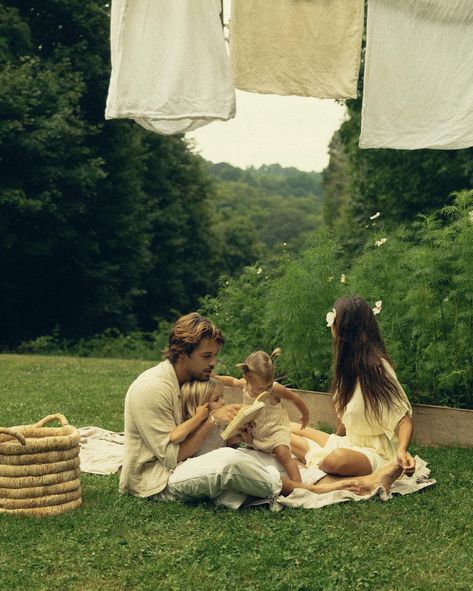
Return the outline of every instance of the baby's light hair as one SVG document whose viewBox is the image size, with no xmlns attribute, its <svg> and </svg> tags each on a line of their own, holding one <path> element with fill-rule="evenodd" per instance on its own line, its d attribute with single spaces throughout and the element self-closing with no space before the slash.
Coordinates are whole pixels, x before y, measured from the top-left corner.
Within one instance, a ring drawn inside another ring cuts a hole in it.
<svg viewBox="0 0 473 591">
<path fill-rule="evenodd" d="M 240 367 L 244 374 L 249 373 L 255 375 L 269 383 L 274 381 L 275 373 L 275 368 L 273 359 L 281 354 L 281 348 L 277 348 L 269 355 L 263 351 L 257 351 L 250 354 L 243 363 L 237 364 L 237 367 Z"/>
<path fill-rule="evenodd" d="M 186 420 L 192 417 L 195 413 L 198 406 L 208 403 L 216 391 L 223 391 L 223 385 L 215 379 L 211 379 L 207 381 L 201 381 L 195 380 L 184 383 L 181 388 L 181 401 L 183 420 Z"/>
</svg>

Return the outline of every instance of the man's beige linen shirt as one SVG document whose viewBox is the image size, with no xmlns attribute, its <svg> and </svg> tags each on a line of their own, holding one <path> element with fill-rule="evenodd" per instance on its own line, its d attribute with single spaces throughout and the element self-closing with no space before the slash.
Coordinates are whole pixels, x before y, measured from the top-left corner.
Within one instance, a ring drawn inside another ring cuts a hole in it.
<svg viewBox="0 0 473 591">
<path fill-rule="evenodd" d="M 125 445 L 123 466 L 120 479 L 120 492 L 146 497 L 159 493 L 166 487 L 170 472 L 176 467 L 179 446 L 170 442 L 170 434 L 174 427 L 182 422 L 182 415 L 180 399 L 180 388 L 174 368 L 170 361 L 166 360 L 142 373 L 130 386 L 125 399 Z"/>
</svg>

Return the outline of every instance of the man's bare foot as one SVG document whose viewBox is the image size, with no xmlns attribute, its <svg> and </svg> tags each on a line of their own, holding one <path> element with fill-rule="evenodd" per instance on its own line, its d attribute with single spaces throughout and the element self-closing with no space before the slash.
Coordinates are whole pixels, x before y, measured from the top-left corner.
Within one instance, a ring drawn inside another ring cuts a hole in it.
<svg viewBox="0 0 473 591">
<path fill-rule="evenodd" d="M 356 494 L 363 496 L 370 494 L 374 490 L 381 486 L 389 494 L 392 485 L 402 473 L 402 468 L 395 462 L 391 462 L 370 475 L 357 477 L 358 487 L 358 491 Z"/>
</svg>

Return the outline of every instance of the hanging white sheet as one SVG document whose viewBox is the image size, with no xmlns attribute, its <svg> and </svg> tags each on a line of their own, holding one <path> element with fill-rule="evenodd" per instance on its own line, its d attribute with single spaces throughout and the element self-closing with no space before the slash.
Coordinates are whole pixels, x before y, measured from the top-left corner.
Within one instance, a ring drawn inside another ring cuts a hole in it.
<svg viewBox="0 0 473 591">
<path fill-rule="evenodd" d="M 451 149 L 466 148 L 473 145 L 473 0 L 368 0 L 367 38 L 362 115 L 362 127 L 359 145 L 363 148 L 417 149 L 422 148 Z"/>
<path fill-rule="evenodd" d="M 233 0 L 230 25 L 230 52 L 235 86 L 239 89 L 258 93 L 309 96 L 321 98 L 341 98 L 356 97 L 363 29 L 364 0 Z"/>
<path fill-rule="evenodd" d="M 235 116 L 235 96 L 229 59 L 226 50 L 220 16 L 221 0 L 140 0 L 136 2 L 129 0 L 113 0 L 111 20 L 111 47 L 112 69 L 105 119 L 131 118 L 148 130 L 163 134 L 183 133 L 200 127 L 214 120 L 227 120 Z"/>
</svg>

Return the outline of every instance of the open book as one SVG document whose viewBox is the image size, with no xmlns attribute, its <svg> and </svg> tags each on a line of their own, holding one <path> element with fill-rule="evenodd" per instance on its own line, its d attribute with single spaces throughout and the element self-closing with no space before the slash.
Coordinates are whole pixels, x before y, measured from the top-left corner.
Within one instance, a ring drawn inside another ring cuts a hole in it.
<svg viewBox="0 0 473 591">
<path fill-rule="evenodd" d="M 258 415 L 265 404 L 261 399 L 261 398 L 268 393 L 265 391 L 259 395 L 252 404 L 240 409 L 236 415 L 221 434 L 221 437 L 225 440 L 229 439 L 232 436 L 243 426 L 253 420 Z"/>
</svg>

